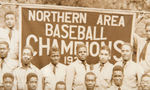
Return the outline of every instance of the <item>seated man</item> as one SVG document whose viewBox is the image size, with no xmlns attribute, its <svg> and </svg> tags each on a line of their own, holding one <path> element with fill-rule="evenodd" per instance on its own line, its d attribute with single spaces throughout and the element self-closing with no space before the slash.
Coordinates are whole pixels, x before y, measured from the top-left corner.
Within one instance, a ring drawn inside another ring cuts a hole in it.
<svg viewBox="0 0 150 90">
<path fill-rule="evenodd" d="M 124 75 L 123 73 L 124 77 L 123 84 L 124 84 L 129 88 L 132 90 L 137 90 L 139 88 L 142 74 L 143 74 L 143 70 L 141 66 L 138 64 L 134 62 L 133 61 L 132 59 L 133 49 L 130 43 L 124 43 L 123 45 L 122 43 L 121 50 L 121 56 L 122 60 L 116 63 L 115 65 L 119 65 L 123 67 Z"/>
<path fill-rule="evenodd" d="M 150 90 L 150 74 L 147 74 L 147 73 L 143 75 L 141 79 L 141 90 Z"/>
<path fill-rule="evenodd" d="M 102 46 L 100 49 L 99 58 L 99 62 L 95 65 L 94 66 L 94 73 L 96 74 L 97 78 L 97 84 L 100 88 L 101 87 L 102 90 L 105 90 L 110 87 L 111 84 L 110 84 L 112 76 L 112 73 L 113 65 L 109 62 L 111 58 L 111 52 L 109 47 L 107 46 Z"/>
<path fill-rule="evenodd" d="M 101 90 L 97 88 L 99 87 L 96 86 L 96 75 L 92 72 L 88 72 L 87 74 L 86 72 L 85 79 L 85 86 L 84 90 Z"/>
<path fill-rule="evenodd" d="M 60 51 L 58 47 L 53 47 L 49 50 L 51 50 L 50 53 L 49 57 L 50 63 L 41 69 L 41 70 L 43 77 L 42 76 L 43 80 L 43 86 L 44 90 L 55 90 L 56 84 L 58 81 L 64 81 L 65 83 L 66 78 L 65 80 L 66 76 L 66 71 L 67 69 L 65 65 L 61 63 L 60 62 L 61 56 Z"/>
<path fill-rule="evenodd" d="M 123 83 L 123 77 L 124 79 L 123 71 L 123 67 L 119 66 L 121 65 L 116 65 L 116 67 L 115 65 L 113 69 L 112 80 L 112 85 L 109 89 L 108 87 L 108 90 L 128 90 L 130 89 L 126 89 L 128 88 L 124 86 Z"/>
<path fill-rule="evenodd" d="M 27 90 L 37 90 L 38 80 L 38 76 L 34 73 L 29 73 L 27 76 Z"/>
<path fill-rule="evenodd" d="M 13 74 L 9 73 L 5 73 L 3 76 L 3 89 L 0 89 L 1 90 L 13 90 L 14 77 Z"/>
<path fill-rule="evenodd" d="M 55 90 L 66 90 L 66 87 L 65 82 L 61 81 L 60 81 L 56 83 L 56 87 Z"/>
</svg>

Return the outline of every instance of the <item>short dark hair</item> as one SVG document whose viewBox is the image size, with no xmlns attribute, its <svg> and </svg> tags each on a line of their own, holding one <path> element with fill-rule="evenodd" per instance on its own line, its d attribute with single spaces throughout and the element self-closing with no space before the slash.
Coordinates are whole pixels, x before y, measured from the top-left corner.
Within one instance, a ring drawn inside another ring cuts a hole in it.
<svg viewBox="0 0 150 90">
<path fill-rule="evenodd" d="M 28 74 L 26 80 L 27 78 L 27 82 L 29 82 L 29 81 L 32 77 L 36 77 L 38 80 L 38 78 L 37 74 L 33 73 L 30 73 Z"/>
<path fill-rule="evenodd" d="M 113 68 L 113 73 L 115 71 L 119 71 L 123 72 L 123 67 L 119 65 L 115 65 Z"/>
<path fill-rule="evenodd" d="M 51 47 L 50 50 L 49 55 L 50 57 L 52 53 L 55 52 L 59 52 L 60 54 L 60 51 L 58 47 Z"/>
<path fill-rule="evenodd" d="M 102 50 L 106 50 L 110 53 L 108 54 L 111 54 L 111 52 L 110 48 L 106 45 L 105 45 L 100 48 L 100 52 Z"/>
<path fill-rule="evenodd" d="M 129 46 L 131 49 L 131 51 L 133 51 L 133 47 L 130 43 L 126 42 L 124 42 L 121 47 L 121 48 L 125 45 Z"/>
<path fill-rule="evenodd" d="M 9 11 L 5 13 L 4 17 L 5 19 L 7 15 L 11 14 L 15 16 L 15 13 L 13 11 Z"/>
<path fill-rule="evenodd" d="M 85 81 L 88 75 L 93 75 L 95 77 L 95 81 L 97 77 L 96 77 L 95 73 L 91 72 L 87 72 L 85 76 Z"/>
<path fill-rule="evenodd" d="M 84 44 L 80 44 L 82 43 L 78 44 L 77 43 L 76 51 L 78 54 L 79 49 L 83 47 L 85 47 L 87 50 L 87 46 Z"/>
<path fill-rule="evenodd" d="M 142 75 L 141 79 L 145 77 L 149 77 L 150 79 L 150 74 L 148 73 L 146 73 Z"/>
<path fill-rule="evenodd" d="M 57 90 L 57 85 L 64 85 L 66 90 L 66 85 L 64 81 L 58 81 L 56 84 L 55 90 Z"/>
<path fill-rule="evenodd" d="M 4 79 L 8 77 L 12 79 L 14 82 L 14 77 L 12 73 L 4 73 L 3 78 L 3 82 L 4 80 Z"/>
<path fill-rule="evenodd" d="M 7 41 L 0 41 L 0 44 L 5 44 L 9 49 L 9 45 Z"/>
<path fill-rule="evenodd" d="M 31 53 L 33 57 L 34 50 L 32 46 L 31 45 L 27 45 L 22 49 L 25 50 L 23 49 L 28 49 L 32 52 Z"/>
</svg>

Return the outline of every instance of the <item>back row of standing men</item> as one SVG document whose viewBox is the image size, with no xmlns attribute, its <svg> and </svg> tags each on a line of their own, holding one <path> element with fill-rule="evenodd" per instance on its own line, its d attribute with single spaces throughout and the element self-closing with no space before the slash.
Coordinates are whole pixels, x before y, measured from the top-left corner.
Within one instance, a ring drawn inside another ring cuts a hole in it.
<svg viewBox="0 0 150 90">
<path fill-rule="evenodd" d="M 149 59 L 150 53 L 149 49 L 150 47 L 149 43 L 150 33 L 150 23 L 147 23 L 145 27 L 146 33 L 146 39 L 141 38 L 136 35 L 134 40 L 136 44 L 133 45 L 137 48 L 137 52 L 136 54 L 140 57 L 139 60 L 140 61 L 138 64 L 132 61 L 133 50 L 132 46 L 128 43 L 124 43 L 121 48 L 121 52 L 122 60 L 113 65 L 113 64 L 109 63 L 109 61 L 111 57 L 111 53 L 110 49 L 106 46 L 102 46 L 100 49 L 99 58 L 99 62 L 92 66 L 86 63 L 87 55 L 87 48 L 85 45 L 81 44 L 77 46 L 77 60 L 72 63 L 69 66 L 59 63 L 61 55 L 59 49 L 56 47 L 52 47 L 50 53 L 49 58 L 50 56 L 50 63 L 44 67 L 40 70 L 30 62 L 33 58 L 33 54 L 34 50 L 31 46 L 25 46 L 22 53 L 21 61 L 21 65 L 19 65 L 17 60 L 13 60 L 18 58 L 18 54 L 18 37 L 17 32 L 14 28 L 15 24 L 15 17 L 13 13 L 7 13 L 5 16 L 5 21 L 7 28 L 0 29 L 0 65 L 0 79 L 1 85 L 4 90 L 9 87 L 10 90 L 14 89 L 15 90 L 43 90 L 41 89 L 48 90 L 55 90 L 56 86 L 57 86 L 56 83 L 63 81 L 66 88 L 66 90 L 96 90 L 94 89 L 103 90 L 119 90 L 117 89 L 126 90 L 137 90 L 142 87 L 143 88 L 149 88 L 146 90 L 150 90 L 150 86 L 146 85 L 147 81 L 142 81 L 146 79 L 144 77 L 150 82 L 147 78 L 150 78 L 149 72 L 150 68 L 150 63 Z M 12 81 L 13 85 L 8 84 L 8 81 L 11 81 L 6 77 L 11 77 Z"/>
</svg>

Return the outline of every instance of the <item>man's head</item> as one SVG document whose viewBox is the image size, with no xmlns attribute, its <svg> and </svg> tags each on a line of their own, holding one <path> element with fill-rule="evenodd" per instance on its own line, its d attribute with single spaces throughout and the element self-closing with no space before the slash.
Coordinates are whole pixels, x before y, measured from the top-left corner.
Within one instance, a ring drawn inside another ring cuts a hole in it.
<svg viewBox="0 0 150 90">
<path fill-rule="evenodd" d="M 22 64 L 26 66 L 30 64 L 32 59 L 33 59 L 33 54 L 34 50 L 33 50 L 32 46 L 28 45 L 26 45 L 23 50 L 22 55 Z"/>
<path fill-rule="evenodd" d="M 121 55 L 123 60 L 129 61 L 132 57 L 132 52 L 133 52 L 131 44 L 128 43 L 124 43 L 121 48 Z"/>
<path fill-rule="evenodd" d="M 60 52 L 58 47 L 52 47 L 50 51 L 50 58 L 51 62 L 53 65 L 57 65 L 59 63 L 61 56 L 60 57 Z"/>
<path fill-rule="evenodd" d="M 9 50 L 9 46 L 8 42 L 4 41 L 0 41 L 0 58 L 2 58 L 3 59 L 7 57 Z"/>
<path fill-rule="evenodd" d="M 56 83 L 56 87 L 55 90 L 66 90 L 66 86 L 65 82 L 61 81 L 60 81 Z"/>
<path fill-rule="evenodd" d="M 9 73 L 5 73 L 3 76 L 3 80 L 4 90 L 12 90 L 13 86 L 14 78 L 13 74 Z"/>
<path fill-rule="evenodd" d="M 77 56 L 79 60 L 84 61 L 86 60 L 87 56 L 87 49 L 86 45 L 82 44 L 78 44 L 76 50 L 77 48 L 76 52 L 77 50 Z"/>
<path fill-rule="evenodd" d="M 117 65 L 115 66 L 114 66 L 113 70 L 112 79 L 115 85 L 119 87 L 122 85 L 123 77 L 123 68 L 121 66 Z"/>
<path fill-rule="evenodd" d="M 111 56 L 110 52 L 110 48 L 107 46 L 103 46 L 100 48 L 99 59 L 100 63 L 101 63 L 105 64 L 109 59 L 110 61 Z"/>
<path fill-rule="evenodd" d="M 27 84 L 28 90 L 36 90 L 38 85 L 38 76 L 34 73 L 29 73 L 27 76 Z"/>
<path fill-rule="evenodd" d="M 141 79 L 141 84 L 142 90 L 150 90 L 150 74 L 147 74 L 147 73 L 143 75 Z"/>
<path fill-rule="evenodd" d="M 96 82 L 96 75 L 92 72 L 88 72 L 87 74 L 86 72 L 85 79 L 85 84 L 88 90 L 89 89 L 94 89 Z"/>
<path fill-rule="evenodd" d="M 4 17 L 6 26 L 11 29 L 15 26 L 15 16 L 14 12 L 7 12 Z"/>
<path fill-rule="evenodd" d="M 150 39 L 150 22 L 148 22 L 147 24 L 146 22 L 145 29 L 145 34 L 148 39 Z"/>
</svg>

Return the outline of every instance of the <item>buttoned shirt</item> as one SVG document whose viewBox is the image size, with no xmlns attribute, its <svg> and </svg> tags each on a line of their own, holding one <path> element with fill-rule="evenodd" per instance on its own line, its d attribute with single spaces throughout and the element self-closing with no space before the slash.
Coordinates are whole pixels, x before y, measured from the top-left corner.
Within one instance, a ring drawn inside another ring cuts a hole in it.
<svg viewBox="0 0 150 90">
<path fill-rule="evenodd" d="M 119 89 L 119 87 L 113 84 L 110 88 L 106 89 L 109 90 L 119 90 L 118 87 Z M 122 85 L 120 88 L 120 90 L 128 90 L 132 90 L 132 89 Z"/>
<path fill-rule="evenodd" d="M 124 74 L 123 85 L 124 85 L 132 89 L 133 90 L 137 90 L 139 84 L 140 84 L 142 73 L 143 75 L 143 70 L 140 65 L 136 63 L 131 60 L 127 61 L 126 65 L 124 67 Z M 123 61 L 119 61 L 121 62 L 118 62 L 114 65 L 121 65 L 123 68 Z"/>
<path fill-rule="evenodd" d="M 72 63 L 68 66 L 66 80 L 66 87 L 67 89 L 65 90 L 73 90 L 71 89 L 76 90 L 81 90 L 78 88 L 83 88 L 83 87 L 85 80 L 85 75 L 89 70 L 89 65 L 87 64 L 84 65 L 81 60 L 78 59 Z"/>
<path fill-rule="evenodd" d="M 42 90 L 42 84 L 41 73 L 39 69 L 35 66 L 32 64 L 31 64 L 27 67 L 21 66 L 15 69 L 13 73 L 15 78 L 15 80 L 14 78 L 15 82 L 16 90 L 18 89 L 21 90 L 26 90 L 27 88 L 26 81 L 27 83 L 27 76 L 29 73 L 33 73 L 37 74 L 38 78 L 38 86 L 37 90 Z"/>
<path fill-rule="evenodd" d="M 65 83 L 66 76 L 67 66 L 66 66 L 63 64 L 59 63 L 55 66 L 51 63 L 47 65 L 41 69 L 43 80 L 44 78 L 44 86 L 45 90 L 50 90 L 48 89 L 53 90 L 55 90 L 56 83 L 59 81 L 64 81 Z M 55 67 L 55 73 L 54 73 L 53 69 L 54 70 Z"/>
<path fill-rule="evenodd" d="M 98 62 L 95 66 L 94 64 L 94 73 L 96 74 L 97 78 L 97 86 L 98 84 L 100 88 L 101 87 L 102 90 L 104 90 L 109 87 L 110 87 L 110 82 L 112 77 L 112 73 L 113 65 L 110 63 L 108 62 L 103 65 L 105 66 L 101 66 L 100 62 L 99 64 Z"/>
<path fill-rule="evenodd" d="M 83 85 L 83 88 L 78 87 L 80 88 L 76 88 L 76 90 L 88 90 L 86 86 L 87 85 Z M 93 90 L 102 90 L 101 87 L 95 86 Z"/>
<path fill-rule="evenodd" d="M 3 74 L 7 72 L 12 73 L 12 72 L 18 65 L 18 61 L 9 59 L 10 58 L 4 58 L 6 59 L 1 60 L 3 59 L 0 59 L 0 85 L 2 82 L 2 78 Z"/>
<path fill-rule="evenodd" d="M 0 41 L 7 41 L 9 45 L 10 51 L 9 49 L 8 57 L 12 59 L 18 59 L 19 49 L 19 36 L 18 32 L 14 27 L 12 30 L 12 34 L 10 39 L 9 35 L 10 31 L 8 28 L 0 28 Z"/>
</svg>

